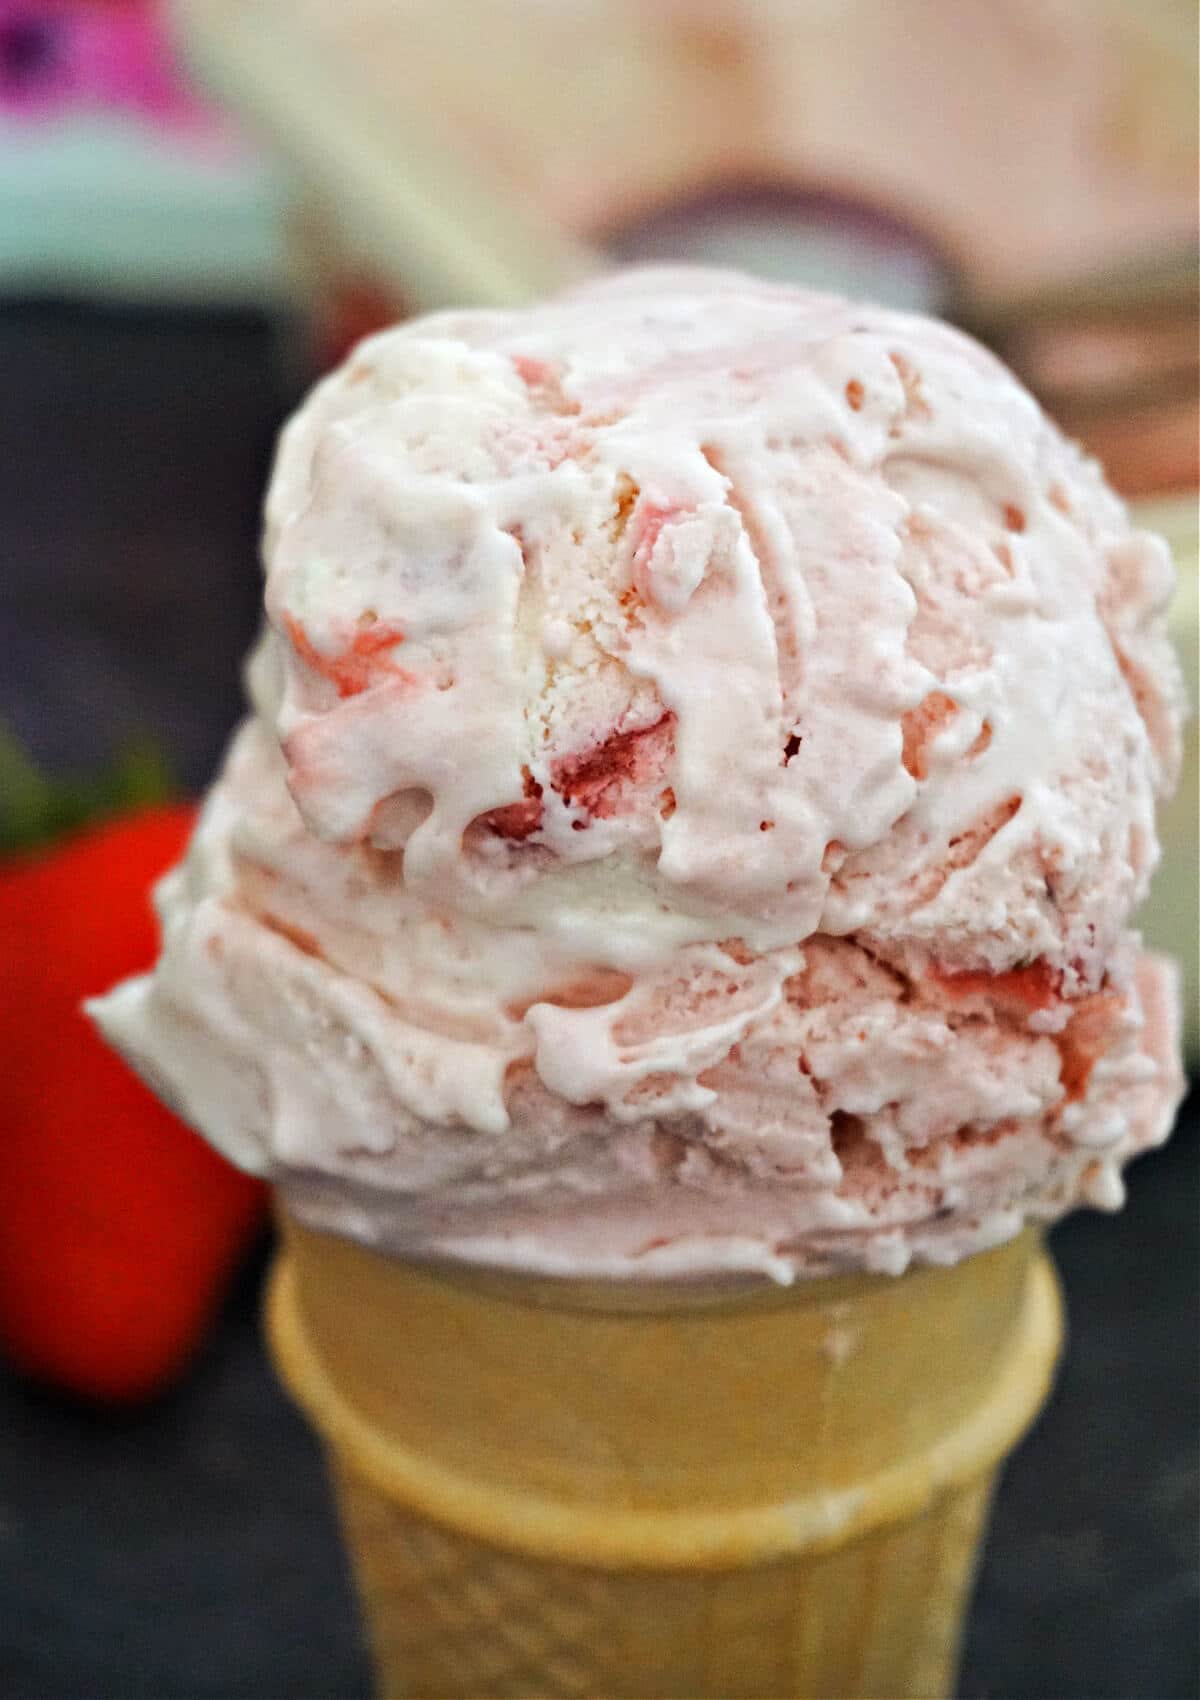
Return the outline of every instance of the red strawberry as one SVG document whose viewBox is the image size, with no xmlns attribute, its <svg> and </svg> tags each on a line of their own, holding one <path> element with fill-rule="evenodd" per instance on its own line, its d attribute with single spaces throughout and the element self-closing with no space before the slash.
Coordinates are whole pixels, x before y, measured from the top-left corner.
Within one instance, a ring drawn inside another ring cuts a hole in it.
<svg viewBox="0 0 1200 1700">
<path fill-rule="evenodd" d="M 88 1398 L 109 1402 L 135 1402 L 169 1385 L 195 1350 L 241 1252 L 264 1218 L 264 1187 L 233 1168 L 164 1108 L 102 1041 L 80 1008 L 81 1000 L 152 964 L 158 944 L 147 888 L 182 853 L 195 815 L 189 806 L 154 807 L 81 834 L 57 850 L 0 864 L 0 1070 L 5 1084 L 0 1119 L 0 1345 L 20 1370 Z"/>
</svg>

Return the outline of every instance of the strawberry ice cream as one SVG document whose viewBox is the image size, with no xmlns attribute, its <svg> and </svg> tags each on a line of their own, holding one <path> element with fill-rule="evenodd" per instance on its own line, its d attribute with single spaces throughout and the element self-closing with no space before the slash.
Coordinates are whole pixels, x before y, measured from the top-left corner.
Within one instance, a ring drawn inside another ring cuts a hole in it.
<svg viewBox="0 0 1200 1700">
<path fill-rule="evenodd" d="M 266 506 L 266 633 L 248 669 L 253 713 L 236 737 L 185 862 L 158 889 L 164 943 L 158 968 L 93 1006 L 108 1036 L 173 1104 L 237 1162 L 271 1175 L 300 1219 L 398 1252 L 573 1274 L 802 1274 L 952 1261 L 1081 1203 L 1117 1207 L 1124 1162 L 1165 1138 L 1180 1090 L 1173 977 L 1126 926 L 1156 863 L 1155 799 L 1174 783 L 1182 693 L 1162 619 L 1173 576 L 1163 543 L 1132 530 L 1121 502 L 992 356 L 946 326 L 719 272 L 621 273 L 533 311 L 438 314 L 375 337 L 315 391 L 284 433 Z"/>
</svg>

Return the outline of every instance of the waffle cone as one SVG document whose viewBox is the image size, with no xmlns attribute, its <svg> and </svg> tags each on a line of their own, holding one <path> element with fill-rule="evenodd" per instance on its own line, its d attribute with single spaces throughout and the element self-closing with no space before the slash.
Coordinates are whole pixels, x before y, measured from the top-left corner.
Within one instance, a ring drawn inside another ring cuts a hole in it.
<svg viewBox="0 0 1200 1700">
<path fill-rule="evenodd" d="M 279 1371 L 325 1441 L 384 1696 L 777 1696 L 942 1696 L 953 1683 L 961 1625 L 996 1471 L 1044 1400 L 1062 1336 L 1053 1269 L 1032 1234 L 947 1270 L 814 1281 L 777 1293 L 732 1286 L 680 1289 L 548 1281 L 417 1268 L 288 1222 L 269 1297 L 269 1334 Z"/>
</svg>

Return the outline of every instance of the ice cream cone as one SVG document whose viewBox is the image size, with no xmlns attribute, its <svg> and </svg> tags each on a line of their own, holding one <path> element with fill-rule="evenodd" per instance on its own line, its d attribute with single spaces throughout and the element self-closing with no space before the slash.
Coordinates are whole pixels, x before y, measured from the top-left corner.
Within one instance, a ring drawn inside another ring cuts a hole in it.
<svg viewBox="0 0 1200 1700">
<path fill-rule="evenodd" d="M 269 1298 L 269 1333 L 278 1368 L 326 1443 L 384 1695 L 936 1696 L 952 1685 L 962 1619 L 996 1470 L 1043 1403 L 1061 1341 L 1061 1313 L 1051 1265 L 1032 1233 L 946 1270 L 810 1281 L 778 1291 L 747 1285 L 659 1286 L 552 1281 L 413 1266 L 288 1222 Z"/>
</svg>

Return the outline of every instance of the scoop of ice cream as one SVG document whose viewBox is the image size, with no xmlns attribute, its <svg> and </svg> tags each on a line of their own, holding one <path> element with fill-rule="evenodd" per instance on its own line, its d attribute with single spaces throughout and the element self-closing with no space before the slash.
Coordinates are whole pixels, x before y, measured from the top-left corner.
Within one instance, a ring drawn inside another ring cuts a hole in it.
<svg viewBox="0 0 1200 1700">
<path fill-rule="evenodd" d="M 269 1172 L 308 1221 L 399 1250 L 570 1272 L 814 1271 L 956 1258 L 1080 1202 L 1118 1204 L 1122 1162 L 1165 1136 L 1180 1087 L 1171 976 L 1125 929 L 1157 858 L 1153 807 L 1177 767 L 1181 689 L 1163 625 L 1171 562 L 999 362 L 948 326 L 720 272 L 621 273 L 533 311 L 438 314 L 371 339 L 314 392 L 283 434 L 266 508 L 267 631 L 249 669 L 253 715 L 237 736 L 184 865 L 161 886 L 162 961 L 95 1007 L 105 1031 L 180 1110 L 241 1163 Z"/>
</svg>

